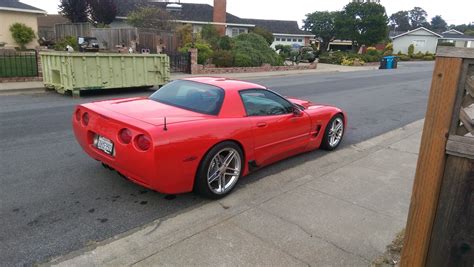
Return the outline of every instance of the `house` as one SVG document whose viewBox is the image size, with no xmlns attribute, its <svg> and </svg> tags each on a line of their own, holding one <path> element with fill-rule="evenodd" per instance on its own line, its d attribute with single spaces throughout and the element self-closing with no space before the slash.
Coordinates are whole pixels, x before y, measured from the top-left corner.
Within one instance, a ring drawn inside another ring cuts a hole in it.
<svg viewBox="0 0 474 267">
<path fill-rule="evenodd" d="M 227 12 L 227 0 L 214 0 L 214 6 L 206 4 L 166 2 L 159 2 L 151 0 L 148 5 L 166 10 L 172 15 L 177 23 L 186 24 L 192 24 L 194 32 L 200 32 L 204 25 L 215 25 L 221 35 L 233 37 L 243 33 L 247 33 L 256 27 L 261 27 L 273 33 L 275 40 L 272 47 L 278 44 L 293 45 L 309 45 L 314 36 L 313 34 L 304 31 L 300 29 L 296 21 L 271 20 L 249 19 L 241 18 Z M 119 7 L 119 12 L 115 21 L 109 26 L 114 27 L 129 27 L 126 23 L 127 16 L 133 9 L 129 7 Z"/>
<path fill-rule="evenodd" d="M 16 47 L 17 45 L 12 37 L 9 29 L 12 24 L 17 23 L 22 23 L 30 27 L 37 33 L 38 29 L 38 25 L 37 20 L 38 16 L 44 16 L 46 13 L 46 11 L 40 9 L 23 3 L 17 0 L 0 0 L 0 43 L 4 44 L 5 47 L 10 48 Z M 35 48 L 38 44 L 37 40 L 34 40 L 25 47 L 30 49 Z"/>
<path fill-rule="evenodd" d="M 415 49 L 415 53 L 421 52 L 423 53 L 427 52 L 432 53 L 436 53 L 436 49 L 438 44 L 438 40 L 443 37 L 442 35 L 422 27 L 416 29 L 391 37 L 393 44 L 394 53 L 401 52 L 407 55 L 408 51 L 408 47 L 413 44 Z"/>
<path fill-rule="evenodd" d="M 452 29 L 442 33 L 442 38 L 439 39 L 439 43 L 449 43 L 455 46 L 455 47 L 459 47 L 474 48 L 474 36 L 466 35 L 465 34 L 454 29 Z"/>
</svg>

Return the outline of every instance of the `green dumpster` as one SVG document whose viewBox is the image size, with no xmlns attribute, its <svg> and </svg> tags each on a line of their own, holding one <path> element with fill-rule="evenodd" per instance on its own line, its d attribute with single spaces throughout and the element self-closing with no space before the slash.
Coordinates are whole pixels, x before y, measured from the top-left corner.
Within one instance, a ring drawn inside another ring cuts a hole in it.
<svg viewBox="0 0 474 267">
<path fill-rule="evenodd" d="M 135 88 L 165 85 L 170 79 L 170 64 L 168 55 L 156 54 L 131 54 L 109 53 L 79 53 L 57 52 L 44 52 L 40 53 L 43 73 L 43 79 L 45 87 L 53 89 L 62 94 L 70 92 L 75 96 L 79 96 L 81 91 L 86 90 L 99 89 Z"/>
</svg>

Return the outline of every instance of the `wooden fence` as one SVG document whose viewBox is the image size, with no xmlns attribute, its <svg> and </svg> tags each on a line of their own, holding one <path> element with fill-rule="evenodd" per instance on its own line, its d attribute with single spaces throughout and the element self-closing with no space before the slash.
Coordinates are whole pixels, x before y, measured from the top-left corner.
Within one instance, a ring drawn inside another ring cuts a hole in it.
<svg viewBox="0 0 474 267">
<path fill-rule="evenodd" d="M 122 45 L 127 47 L 131 47 L 139 41 L 139 36 L 137 28 L 91 28 L 91 36 L 97 38 L 102 49 L 113 50 L 118 46 Z"/>
<path fill-rule="evenodd" d="M 433 77 L 425 122 L 407 225 L 405 241 L 402 253 L 401 266 L 474 266 L 474 49 L 464 48 L 439 47 Z"/>
<path fill-rule="evenodd" d="M 81 36 L 86 37 L 91 36 L 91 28 L 92 28 L 90 23 L 72 23 L 68 24 L 56 24 L 54 29 L 56 40 L 60 40 L 70 36 L 74 37 L 78 37 Z"/>
</svg>

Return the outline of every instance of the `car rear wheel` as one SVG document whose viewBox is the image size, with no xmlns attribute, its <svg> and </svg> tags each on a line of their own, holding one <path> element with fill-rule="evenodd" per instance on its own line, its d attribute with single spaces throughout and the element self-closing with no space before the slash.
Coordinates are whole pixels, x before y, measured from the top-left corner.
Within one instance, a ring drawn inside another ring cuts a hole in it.
<svg viewBox="0 0 474 267">
<path fill-rule="evenodd" d="M 321 148 L 331 151 L 336 149 L 340 144 L 342 141 L 343 136 L 345 131 L 344 119 L 342 115 L 338 114 L 331 119 L 326 128 L 324 136 L 322 141 Z"/>
<path fill-rule="evenodd" d="M 217 145 L 207 153 L 200 166 L 196 177 L 195 188 L 198 193 L 205 197 L 213 199 L 219 199 L 229 194 L 235 187 L 243 171 L 243 153 L 239 146 L 232 142 L 224 142 Z"/>
</svg>

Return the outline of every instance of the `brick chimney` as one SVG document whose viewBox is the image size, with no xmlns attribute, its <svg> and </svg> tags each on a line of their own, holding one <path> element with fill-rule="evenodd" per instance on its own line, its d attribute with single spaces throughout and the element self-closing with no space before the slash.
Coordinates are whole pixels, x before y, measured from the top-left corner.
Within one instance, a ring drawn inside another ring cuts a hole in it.
<svg viewBox="0 0 474 267">
<path fill-rule="evenodd" d="M 216 23 L 226 23 L 226 13 L 227 15 L 226 9 L 227 1 L 225 0 L 214 0 L 213 15 L 213 22 Z M 216 27 L 219 33 L 224 37 L 226 29 L 225 25 L 216 25 Z"/>
</svg>

